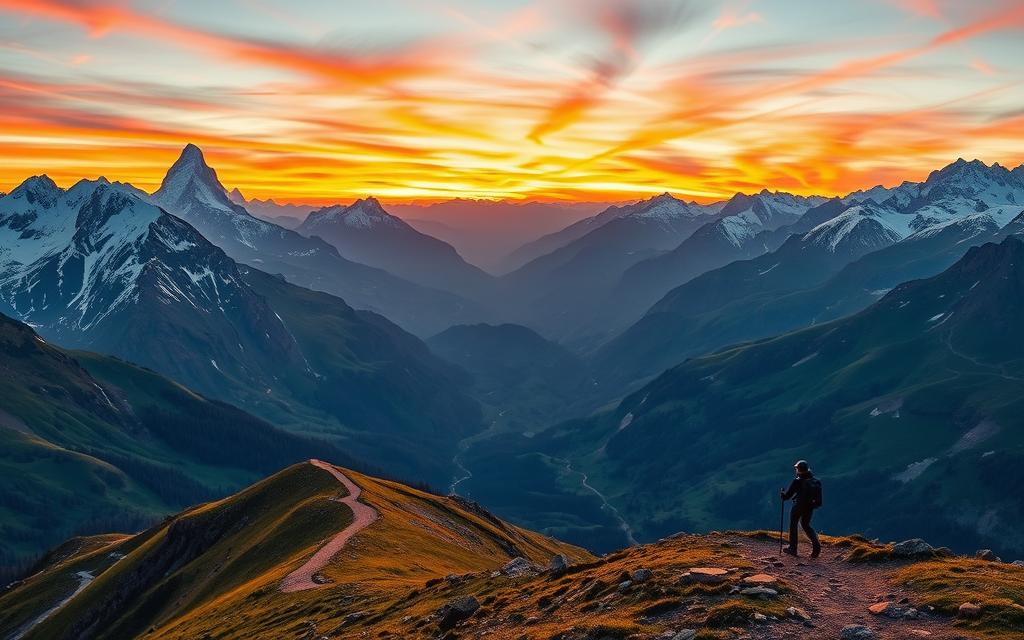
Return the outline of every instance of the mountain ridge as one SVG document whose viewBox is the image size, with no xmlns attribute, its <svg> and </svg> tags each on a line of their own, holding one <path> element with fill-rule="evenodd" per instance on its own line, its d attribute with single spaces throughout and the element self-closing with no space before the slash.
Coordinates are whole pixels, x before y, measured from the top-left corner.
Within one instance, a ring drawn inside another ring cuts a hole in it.
<svg viewBox="0 0 1024 640">
<path fill-rule="evenodd" d="M 169 170 L 160 189 L 152 194 L 151 199 L 170 213 L 187 221 L 235 261 L 264 270 L 282 274 L 295 284 L 339 296 L 355 307 L 379 312 L 417 335 L 430 335 L 460 320 L 477 318 L 483 312 L 476 304 L 451 293 L 414 284 L 386 271 L 346 259 L 331 244 L 316 238 L 308 238 L 296 232 L 253 216 L 243 207 L 233 202 L 198 147 L 189 143 Z"/>
</svg>

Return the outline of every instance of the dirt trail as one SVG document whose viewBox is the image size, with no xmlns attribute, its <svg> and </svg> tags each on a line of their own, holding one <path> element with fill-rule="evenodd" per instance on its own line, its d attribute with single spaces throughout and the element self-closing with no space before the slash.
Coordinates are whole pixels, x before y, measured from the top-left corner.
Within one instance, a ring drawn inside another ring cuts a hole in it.
<svg viewBox="0 0 1024 640">
<path fill-rule="evenodd" d="M 53 606 L 10 637 L 10 640 L 19 640 L 26 635 L 33 629 L 54 614 L 88 586 L 95 578 L 90 571 L 79 571 L 76 575 L 80 582 L 73 592 L 61 600 Z"/>
<path fill-rule="evenodd" d="M 314 581 L 314 576 L 320 571 L 338 554 L 348 541 L 360 531 L 374 522 L 378 517 L 377 511 L 371 507 L 358 501 L 361 494 L 361 488 L 350 480 L 335 467 L 320 460 L 310 460 L 311 464 L 332 474 L 347 490 L 347 496 L 338 500 L 349 507 L 353 513 L 353 521 L 322 547 L 303 565 L 285 577 L 280 588 L 281 592 L 289 593 L 316 588 L 323 585 Z"/>
<path fill-rule="evenodd" d="M 951 640 L 969 637 L 963 630 L 953 627 L 951 619 L 936 615 L 928 615 L 920 619 L 897 620 L 869 614 L 868 607 L 880 601 L 890 601 L 897 606 L 908 607 L 914 603 L 902 600 L 911 595 L 891 581 L 892 574 L 906 563 L 848 563 L 838 558 L 845 550 L 825 544 L 820 558 L 812 559 L 806 556 L 794 558 L 779 553 L 779 544 L 770 541 L 742 538 L 734 541 L 746 549 L 744 555 L 761 564 L 764 572 L 784 580 L 794 589 L 803 609 L 811 616 L 810 627 L 798 622 L 790 622 L 780 625 L 753 626 L 749 637 L 761 640 L 793 640 L 811 638 L 839 638 L 843 627 L 849 625 L 864 625 L 874 631 L 878 640 L 906 640 L 919 637 L 937 640 Z"/>
</svg>

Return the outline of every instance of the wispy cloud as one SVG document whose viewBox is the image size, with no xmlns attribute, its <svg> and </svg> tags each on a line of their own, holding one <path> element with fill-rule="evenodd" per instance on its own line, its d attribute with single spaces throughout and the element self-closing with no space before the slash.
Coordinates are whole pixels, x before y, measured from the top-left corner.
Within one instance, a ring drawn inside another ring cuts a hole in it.
<svg viewBox="0 0 1024 640">
<path fill-rule="evenodd" d="M 1024 4 L 995 0 L 973 3 L 903 0 L 825 5 L 809 0 L 709 3 L 698 0 L 560 0 L 472 3 L 449 0 L 380 0 L 372 5 L 246 0 L 244 20 L 216 5 L 191 13 L 186 2 L 165 3 L 159 12 L 122 0 L 0 0 L 0 189 L 45 169 L 61 182 L 105 172 L 152 188 L 184 141 L 201 143 L 219 165 L 223 178 L 254 196 L 320 202 L 370 193 L 393 199 L 452 196 L 594 198 L 672 191 L 707 199 L 767 186 L 805 192 L 837 193 L 883 181 L 917 177 L 952 157 L 981 155 L 1010 165 L 1024 160 L 1024 82 L 1018 63 Z"/>
</svg>

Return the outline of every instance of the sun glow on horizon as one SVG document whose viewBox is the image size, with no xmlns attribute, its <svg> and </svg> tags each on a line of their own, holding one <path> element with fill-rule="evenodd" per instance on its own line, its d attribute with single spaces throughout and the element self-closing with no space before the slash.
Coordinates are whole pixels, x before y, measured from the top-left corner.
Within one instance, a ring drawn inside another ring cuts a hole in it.
<svg viewBox="0 0 1024 640">
<path fill-rule="evenodd" d="M 316 205 L 374 195 L 386 201 L 435 201 L 457 198 L 582 201 L 635 199 L 666 192 L 706 202 L 765 188 L 826 196 L 923 177 L 960 156 L 1015 166 L 1024 160 L 1024 3 L 997 0 L 973 3 L 884 0 L 829 6 L 807 0 L 712 2 L 665 0 L 383 0 L 379 3 L 247 0 L 220 3 L 94 0 L 0 0 L 0 191 L 7 191 L 30 175 L 45 172 L 62 185 L 102 174 L 153 191 L 186 141 L 202 146 L 228 188 L 238 187 L 247 197 Z"/>
</svg>

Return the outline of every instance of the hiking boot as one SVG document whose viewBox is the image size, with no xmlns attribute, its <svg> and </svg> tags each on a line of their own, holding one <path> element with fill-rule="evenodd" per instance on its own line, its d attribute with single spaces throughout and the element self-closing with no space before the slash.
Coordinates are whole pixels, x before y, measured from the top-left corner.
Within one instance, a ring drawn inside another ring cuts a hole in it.
<svg viewBox="0 0 1024 640">
<path fill-rule="evenodd" d="M 784 553 L 791 556 L 797 557 L 798 555 L 797 550 L 794 549 L 789 547 L 787 547 L 783 549 L 783 553 Z"/>
<path fill-rule="evenodd" d="M 821 552 L 821 550 L 820 546 L 814 548 L 810 556 L 812 558 L 816 558 L 820 556 Z"/>
</svg>

